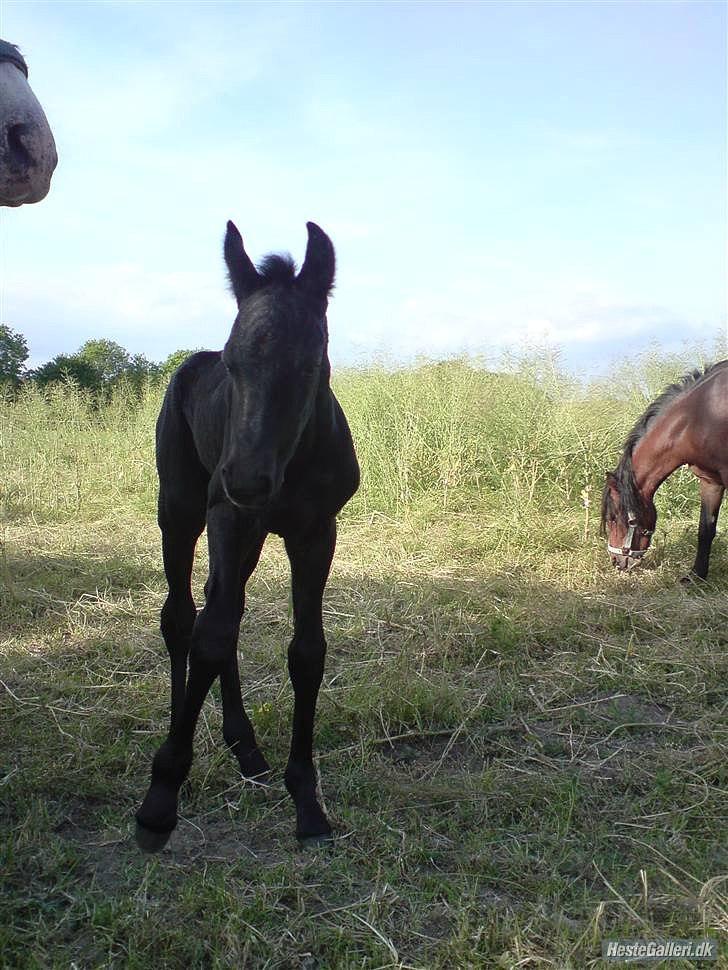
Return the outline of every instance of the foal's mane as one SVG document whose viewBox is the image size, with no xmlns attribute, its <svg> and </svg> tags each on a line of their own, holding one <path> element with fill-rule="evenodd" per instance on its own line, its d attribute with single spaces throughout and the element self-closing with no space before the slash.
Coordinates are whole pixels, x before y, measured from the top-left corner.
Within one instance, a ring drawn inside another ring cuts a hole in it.
<svg viewBox="0 0 728 970">
<path fill-rule="evenodd" d="M 264 286 L 274 284 L 287 284 L 295 281 L 297 268 L 293 259 L 288 253 L 280 254 L 274 254 L 265 255 L 257 267 L 258 273 Z"/>
<path fill-rule="evenodd" d="M 655 418 L 659 416 L 671 402 L 708 377 L 719 364 L 710 364 L 701 369 L 697 368 L 681 377 L 678 381 L 667 386 L 656 399 L 652 401 L 634 425 L 624 442 L 623 452 L 617 467 L 611 474 L 615 480 L 620 496 L 620 516 L 626 520 L 628 511 L 639 515 L 644 508 L 644 502 L 638 490 L 634 474 L 632 459 L 634 448 L 644 435 Z M 608 481 L 603 490 L 601 510 L 601 530 L 604 535 L 609 514 L 615 511 Z"/>
</svg>

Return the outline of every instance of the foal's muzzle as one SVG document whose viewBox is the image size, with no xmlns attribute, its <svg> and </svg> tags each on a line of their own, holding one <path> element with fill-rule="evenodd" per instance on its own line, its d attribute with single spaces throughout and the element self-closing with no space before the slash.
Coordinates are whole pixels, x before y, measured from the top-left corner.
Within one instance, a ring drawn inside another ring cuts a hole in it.
<svg viewBox="0 0 728 970">
<path fill-rule="evenodd" d="M 221 478 L 225 493 L 232 504 L 240 508 L 251 511 L 261 511 L 273 496 L 275 488 L 272 476 L 262 473 L 246 476 L 244 480 L 238 481 L 233 480 L 228 467 L 224 466 L 221 471 Z"/>
</svg>

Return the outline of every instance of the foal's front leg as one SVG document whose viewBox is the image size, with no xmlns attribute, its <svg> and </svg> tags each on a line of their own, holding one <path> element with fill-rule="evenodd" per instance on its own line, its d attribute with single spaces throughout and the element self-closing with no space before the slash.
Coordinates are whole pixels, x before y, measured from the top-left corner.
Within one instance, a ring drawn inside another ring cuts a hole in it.
<svg viewBox="0 0 728 970">
<path fill-rule="evenodd" d="M 285 539 L 286 549 L 291 566 L 294 619 L 294 635 L 288 650 L 288 665 L 295 696 L 291 748 L 285 775 L 285 784 L 296 806 L 298 839 L 316 841 L 331 838 L 331 829 L 317 794 L 317 780 L 312 751 L 314 718 L 317 698 L 323 675 L 326 649 L 322 619 L 322 601 L 336 542 L 336 520 L 332 518 L 320 524 L 314 532 L 298 537 Z"/>
<path fill-rule="evenodd" d="M 242 609 L 241 564 L 257 543 L 258 553 L 263 541 L 260 534 L 251 530 L 249 522 L 227 502 L 212 506 L 208 512 L 208 536 L 210 567 L 206 604 L 197 617 L 192 633 L 188 677 L 182 709 L 171 725 L 169 735 L 156 754 L 152 766 L 152 780 L 146 796 L 137 814 L 137 842 L 145 851 L 157 851 L 163 847 L 177 823 L 178 792 L 191 767 L 193 735 L 202 705 L 213 682 L 235 656 Z"/>
</svg>

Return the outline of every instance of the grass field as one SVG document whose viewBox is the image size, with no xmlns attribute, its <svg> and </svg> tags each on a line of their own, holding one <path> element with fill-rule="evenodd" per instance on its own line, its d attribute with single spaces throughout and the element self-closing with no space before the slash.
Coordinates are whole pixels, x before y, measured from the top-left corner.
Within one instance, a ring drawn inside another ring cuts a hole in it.
<svg viewBox="0 0 728 970">
<path fill-rule="evenodd" d="M 146 788 L 152 754 L 166 732 L 169 665 L 157 625 L 164 588 L 154 510 L 153 426 L 162 391 L 151 388 L 139 405 L 121 393 L 99 410 L 70 388 L 45 397 L 32 392 L 0 405 L 3 519 L 0 720 L 0 965 L 4 968 L 338 968 L 597 967 L 603 937 L 724 937 L 728 933 L 727 782 L 728 551 L 720 526 L 708 585 L 679 586 L 694 557 L 698 507 L 696 482 L 679 472 L 658 493 L 659 527 L 645 564 L 627 577 L 612 571 L 597 527 L 603 470 L 616 464 L 622 438 L 649 399 L 686 367 L 684 359 L 641 360 L 609 383 L 576 386 L 543 360 L 515 364 L 497 376 L 464 360 L 394 371 L 382 367 L 339 374 L 335 388 L 350 418 L 363 469 L 363 487 L 341 517 L 339 546 L 324 607 L 329 651 L 317 722 L 317 745 L 324 795 L 338 838 L 329 848 L 300 850 L 294 840 L 294 812 L 282 784 L 293 702 L 284 660 L 291 629 L 287 566 L 280 541 L 271 538 L 250 586 L 240 643 L 245 703 L 275 772 L 268 788 L 242 782 L 223 744 L 218 695 L 204 706 L 191 777 L 182 792 L 180 824 L 164 853 L 143 857 L 131 838 L 132 816 Z M 205 575 L 204 542 L 195 568 L 198 602 Z"/>
</svg>

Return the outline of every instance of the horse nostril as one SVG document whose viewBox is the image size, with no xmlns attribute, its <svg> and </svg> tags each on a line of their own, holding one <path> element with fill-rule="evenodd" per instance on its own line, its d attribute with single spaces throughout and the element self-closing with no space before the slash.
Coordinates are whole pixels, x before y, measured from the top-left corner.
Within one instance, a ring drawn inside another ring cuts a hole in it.
<svg viewBox="0 0 728 970">
<path fill-rule="evenodd" d="M 22 165 L 26 167 L 32 167 L 35 163 L 32 153 L 29 148 L 28 143 L 31 139 L 31 132 L 29 124 L 17 123 L 9 126 L 6 131 L 6 138 L 10 154 L 16 164 Z"/>
</svg>

